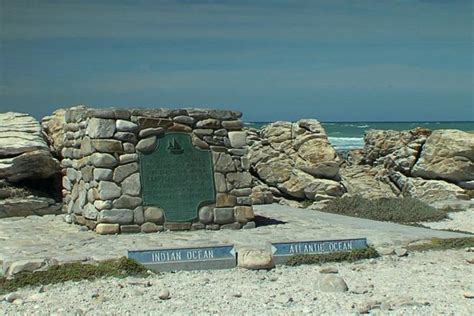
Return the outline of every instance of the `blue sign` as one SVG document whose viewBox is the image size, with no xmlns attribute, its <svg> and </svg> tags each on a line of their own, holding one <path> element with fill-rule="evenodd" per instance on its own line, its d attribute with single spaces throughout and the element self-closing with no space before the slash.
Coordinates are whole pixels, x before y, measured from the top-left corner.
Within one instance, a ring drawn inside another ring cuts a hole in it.
<svg viewBox="0 0 474 316">
<path fill-rule="evenodd" d="M 317 241 L 302 241 L 292 242 L 272 243 L 272 252 L 274 257 L 283 256 L 289 256 L 297 254 L 313 254 L 333 252 L 342 251 L 349 251 L 355 249 L 367 248 L 367 238 L 360 238 L 358 239 L 327 240 Z"/>
<path fill-rule="evenodd" d="M 133 259 L 149 268 L 153 270 L 160 271 L 185 270 L 206 269 L 227 268 L 236 266 L 236 259 L 234 245 L 224 245 L 220 246 L 183 248 L 168 248 L 149 250 L 128 250 L 128 258 Z"/>
</svg>

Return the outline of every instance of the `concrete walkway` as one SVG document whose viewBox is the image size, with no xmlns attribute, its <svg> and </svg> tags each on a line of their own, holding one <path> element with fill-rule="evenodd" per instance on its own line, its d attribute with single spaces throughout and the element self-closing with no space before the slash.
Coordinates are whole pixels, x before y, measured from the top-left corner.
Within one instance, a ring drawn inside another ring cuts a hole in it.
<svg viewBox="0 0 474 316">
<path fill-rule="evenodd" d="M 406 245 L 411 242 L 428 239 L 433 237 L 448 238 L 472 236 L 459 233 L 434 230 L 331 214 L 310 210 L 293 208 L 274 204 L 256 206 L 255 211 L 260 224 L 257 228 L 248 230 L 239 230 L 168 232 L 145 234 L 98 235 L 89 231 L 82 231 L 81 227 L 64 223 L 61 216 L 48 215 L 43 217 L 33 216 L 26 218 L 8 218 L 0 220 L 0 259 L 4 264 L 4 268 L 11 262 L 24 259 L 41 258 L 53 258 L 61 262 L 92 260 L 100 260 L 127 255 L 127 250 L 150 249 L 164 247 L 207 246 L 211 245 L 234 244 L 241 246 L 267 247 L 270 242 L 357 238 L 366 237 L 371 245 L 377 247 Z"/>
</svg>

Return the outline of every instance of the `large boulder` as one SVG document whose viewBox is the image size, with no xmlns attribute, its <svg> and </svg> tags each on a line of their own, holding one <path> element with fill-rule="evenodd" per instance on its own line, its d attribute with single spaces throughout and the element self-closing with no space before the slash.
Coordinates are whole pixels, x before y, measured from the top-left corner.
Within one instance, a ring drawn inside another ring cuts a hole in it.
<svg viewBox="0 0 474 316">
<path fill-rule="evenodd" d="M 330 144 L 323 128 L 317 120 L 311 119 L 304 119 L 295 123 L 280 121 L 272 123 L 262 128 L 260 132 L 250 131 L 247 138 L 250 144 L 249 155 L 252 170 L 258 178 L 267 185 L 278 189 L 289 197 L 300 199 L 313 199 L 315 195 L 319 194 L 331 196 L 341 196 L 344 192 L 344 188 L 339 182 L 339 166 L 341 162 L 335 150 Z"/>
<path fill-rule="evenodd" d="M 346 166 L 340 170 L 342 182 L 347 191 L 347 194 L 354 195 L 359 195 L 367 199 L 390 198 L 396 197 L 400 194 L 400 190 L 391 182 L 387 170 L 382 166 L 376 166 L 374 167 L 366 165 L 354 165 L 352 166 Z"/>
<path fill-rule="evenodd" d="M 420 178 L 408 177 L 398 172 L 390 172 L 390 179 L 400 188 L 402 196 L 407 197 L 415 198 L 431 205 L 435 205 L 441 203 L 469 200 L 470 197 L 467 195 L 463 189 L 456 185 L 442 180 L 429 180 Z"/>
<path fill-rule="evenodd" d="M 56 156 L 60 156 L 61 151 L 65 145 L 66 138 L 65 131 L 65 126 L 66 124 L 65 119 L 66 109 L 58 109 L 52 113 L 52 115 L 43 118 L 41 124 L 44 131 L 47 136 L 51 149 L 56 155 Z"/>
<path fill-rule="evenodd" d="M 422 151 L 419 159 L 413 168 L 412 175 L 426 179 L 440 179 L 455 183 L 468 188 L 466 184 L 474 179 L 474 133 L 457 130 L 436 130 L 427 139 Z"/>
<path fill-rule="evenodd" d="M 430 130 L 423 128 L 417 128 L 406 131 L 380 130 L 370 130 L 366 131 L 364 139 L 365 145 L 363 150 L 365 163 L 372 165 L 383 165 L 387 168 L 399 171 L 407 175 L 409 175 L 420 154 L 423 146 L 431 132 Z"/>
<path fill-rule="evenodd" d="M 59 162 L 52 156 L 48 146 L 44 139 L 40 124 L 34 118 L 27 114 L 9 112 L 5 113 L 0 113 L 0 179 L 5 179 L 10 182 L 15 182 L 26 179 L 48 178 L 59 172 Z"/>
<path fill-rule="evenodd" d="M 54 199 L 59 199 L 60 193 L 57 181 L 60 170 L 59 163 L 52 155 L 46 142 L 40 124 L 32 116 L 25 114 L 9 112 L 0 114 L 0 218 L 6 217 L 36 215 L 57 214 L 62 212 L 62 204 Z"/>
</svg>

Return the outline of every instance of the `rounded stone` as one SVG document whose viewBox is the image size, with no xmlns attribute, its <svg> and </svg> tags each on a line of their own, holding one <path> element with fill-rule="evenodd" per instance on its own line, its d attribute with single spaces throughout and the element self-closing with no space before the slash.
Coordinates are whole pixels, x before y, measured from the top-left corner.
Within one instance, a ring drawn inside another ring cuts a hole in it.
<svg viewBox="0 0 474 316">
<path fill-rule="evenodd" d="M 214 208 L 214 222 L 218 224 L 226 224 L 234 222 L 234 209 L 232 208 Z"/>
<path fill-rule="evenodd" d="M 116 158 L 113 155 L 105 153 L 95 153 L 90 156 L 90 162 L 93 166 L 101 168 L 110 168 L 116 166 L 118 162 Z"/>
<path fill-rule="evenodd" d="M 96 226 L 95 231 L 99 234 L 115 234 L 119 232 L 120 226 L 119 224 L 101 223 L 100 223 Z"/>
<path fill-rule="evenodd" d="M 162 224 L 164 220 L 164 214 L 163 209 L 162 209 L 158 207 L 146 207 L 144 211 L 144 218 L 146 222 L 150 222 L 160 224 Z"/>
<path fill-rule="evenodd" d="M 141 225 L 141 231 L 144 233 L 151 233 L 158 232 L 160 229 L 160 227 L 154 223 L 150 222 L 146 222 Z"/>
<path fill-rule="evenodd" d="M 213 222 L 214 218 L 214 205 L 208 205 L 201 207 L 199 210 L 199 221 L 204 224 L 209 224 Z"/>
<path fill-rule="evenodd" d="M 112 170 L 104 168 L 95 168 L 93 172 L 93 176 L 94 180 L 99 181 L 105 181 L 112 180 L 113 174 Z"/>
<path fill-rule="evenodd" d="M 320 291 L 327 292 L 345 292 L 349 289 L 345 281 L 342 277 L 332 274 L 324 274 L 318 281 L 318 287 Z"/>
<path fill-rule="evenodd" d="M 116 128 L 118 131 L 125 132 L 133 132 L 137 130 L 138 129 L 138 125 L 132 122 L 120 119 L 119 118 L 116 122 Z"/>
<path fill-rule="evenodd" d="M 103 210 L 99 213 L 98 220 L 101 223 L 128 224 L 133 222 L 133 211 L 128 209 L 111 209 L 109 210 Z"/>
<path fill-rule="evenodd" d="M 139 141 L 136 147 L 136 150 L 142 152 L 150 152 L 154 151 L 157 145 L 157 138 L 156 136 L 152 136 L 143 139 Z"/>
</svg>

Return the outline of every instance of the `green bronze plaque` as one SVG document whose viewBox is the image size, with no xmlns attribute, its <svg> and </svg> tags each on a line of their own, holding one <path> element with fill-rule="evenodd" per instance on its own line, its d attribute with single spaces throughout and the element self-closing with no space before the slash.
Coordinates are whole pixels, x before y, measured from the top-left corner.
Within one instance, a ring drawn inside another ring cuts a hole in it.
<svg viewBox="0 0 474 316">
<path fill-rule="evenodd" d="M 158 140 L 158 145 L 154 152 L 147 154 L 140 154 L 139 161 L 142 190 L 143 206 L 159 206 L 164 210 L 166 222 L 175 222 L 192 221 L 198 217 L 198 210 L 200 206 L 213 203 L 215 199 L 215 193 L 212 160 L 210 151 L 197 149 L 192 145 L 190 134 L 173 132 L 166 134 Z"/>
</svg>

